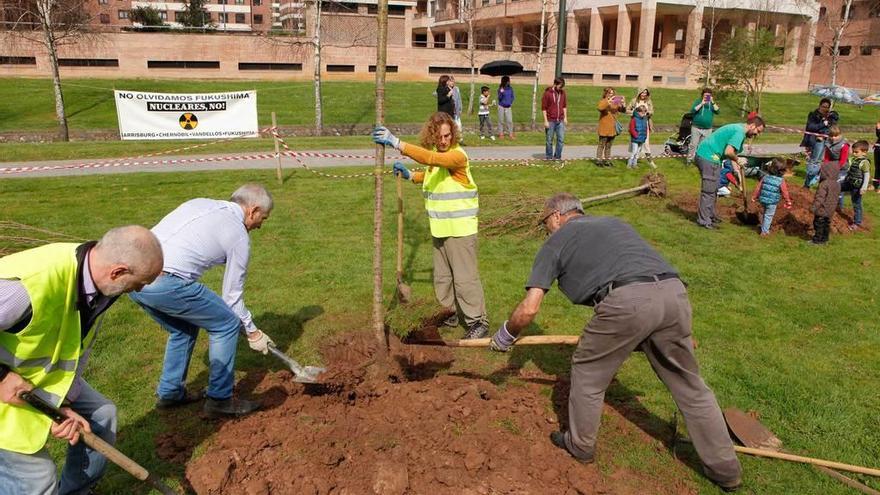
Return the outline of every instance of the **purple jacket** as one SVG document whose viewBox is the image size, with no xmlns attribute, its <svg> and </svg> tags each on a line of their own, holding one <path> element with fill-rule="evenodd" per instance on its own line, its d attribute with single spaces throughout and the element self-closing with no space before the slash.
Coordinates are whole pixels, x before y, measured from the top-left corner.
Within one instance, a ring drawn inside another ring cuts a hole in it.
<svg viewBox="0 0 880 495">
<path fill-rule="evenodd" d="M 515 97 L 514 91 L 512 86 L 504 88 L 499 88 L 497 95 L 497 101 L 499 106 L 507 108 L 511 107 Z"/>
</svg>

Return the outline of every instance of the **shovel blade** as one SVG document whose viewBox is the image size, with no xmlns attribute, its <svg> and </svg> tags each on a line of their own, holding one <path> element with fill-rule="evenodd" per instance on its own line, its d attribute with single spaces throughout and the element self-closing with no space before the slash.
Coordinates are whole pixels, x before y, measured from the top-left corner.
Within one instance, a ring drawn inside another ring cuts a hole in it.
<svg viewBox="0 0 880 495">
<path fill-rule="evenodd" d="M 294 375 L 294 381 L 301 383 L 316 383 L 318 382 L 317 378 L 327 370 L 325 368 L 312 366 L 302 366 L 296 361 L 273 346 L 269 345 L 269 352 L 285 363 Z"/>
<path fill-rule="evenodd" d="M 747 447 L 778 451 L 782 446 L 782 441 L 777 437 L 754 417 L 736 408 L 728 408 L 723 411 L 724 418 L 733 436 L 743 445 Z"/>
</svg>

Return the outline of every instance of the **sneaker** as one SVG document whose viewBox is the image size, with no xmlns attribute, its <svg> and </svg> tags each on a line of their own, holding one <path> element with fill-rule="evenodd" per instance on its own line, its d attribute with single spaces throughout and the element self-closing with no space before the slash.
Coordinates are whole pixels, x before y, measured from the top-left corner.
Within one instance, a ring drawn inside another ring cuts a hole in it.
<svg viewBox="0 0 880 495">
<path fill-rule="evenodd" d="M 717 191 L 717 195 L 720 197 L 725 197 L 730 195 L 731 193 L 730 189 L 725 186 L 721 186 Z"/>
<path fill-rule="evenodd" d="M 210 418 L 231 417 L 239 417 L 247 415 L 260 409 L 261 405 L 259 402 L 240 399 L 233 397 L 223 400 L 213 399 L 207 396 L 203 409 L 204 413 Z"/>
<path fill-rule="evenodd" d="M 181 398 L 175 399 L 159 398 L 156 403 L 155 407 L 158 409 L 167 409 L 179 407 L 203 400 L 205 397 L 204 389 L 197 392 L 190 392 L 185 390 L 183 395 Z"/>
<path fill-rule="evenodd" d="M 465 333 L 463 338 L 467 340 L 472 339 L 484 338 L 488 336 L 488 325 L 483 322 L 479 322 L 472 325 Z"/>
<path fill-rule="evenodd" d="M 564 432 L 560 431 L 555 431 L 550 434 L 550 439 L 552 444 L 557 447 L 567 452 L 578 462 L 584 464 L 590 464 L 594 462 L 594 457 L 583 457 L 575 454 L 568 450 L 565 441 L 565 436 Z"/>
<path fill-rule="evenodd" d="M 490 135 L 490 140 L 493 141 L 497 140 L 496 139 L 494 135 L 492 135 L 491 137 Z"/>
<path fill-rule="evenodd" d="M 852 231 L 856 231 L 861 230 L 861 226 L 858 224 L 851 224 L 850 223 L 849 228 Z"/>
<path fill-rule="evenodd" d="M 718 225 L 719 225 L 724 222 L 723 221 L 720 217 L 713 217 L 712 219 L 712 223 L 717 226 Z"/>
<path fill-rule="evenodd" d="M 459 319 L 457 314 L 452 314 L 452 315 L 442 322 L 441 326 L 446 327 L 458 327 L 459 325 Z"/>
<path fill-rule="evenodd" d="M 485 140 L 485 136 L 480 136 L 480 140 Z"/>
<path fill-rule="evenodd" d="M 710 230 L 718 230 L 719 228 L 716 224 L 712 223 L 708 224 L 703 224 L 697 223 L 698 227 Z"/>
</svg>

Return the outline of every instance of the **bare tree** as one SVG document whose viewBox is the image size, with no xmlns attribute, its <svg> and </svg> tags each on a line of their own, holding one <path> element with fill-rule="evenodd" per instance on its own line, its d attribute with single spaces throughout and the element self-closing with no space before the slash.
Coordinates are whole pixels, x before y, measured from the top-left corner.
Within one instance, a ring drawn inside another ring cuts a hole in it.
<svg viewBox="0 0 880 495">
<path fill-rule="evenodd" d="M 89 34 L 89 28 L 92 18 L 88 12 L 86 0 L 1 0 L 0 5 L 1 16 L 9 21 L 8 28 L 14 35 L 26 41 L 41 45 L 48 55 L 52 74 L 59 139 L 63 141 L 69 141 L 69 131 L 58 61 L 58 50 L 60 46 L 76 43 Z"/>
<path fill-rule="evenodd" d="M 535 52 L 535 58 L 536 64 L 535 77 L 533 81 L 531 111 L 530 123 L 533 130 L 536 126 L 537 104 L 537 97 L 539 81 L 545 55 L 545 50 L 549 31 L 551 31 L 556 24 L 553 16 L 547 17 L 548 6 L 551 0 L 542 0 L 541 7 L 541 21 L 537 38 L 533 34 L 531 42 L 538 42 L 537 52 Z"/>
<path fill-rule="evenodd" d="M 385 159 L 385 145 L 377 144 L 374 171 L 375 199 L 374 210 L 374 239 L 373 274 L 373 331 L 379 345 L 378 352 L 383 358 L 387 353 L 388 344 L 384 324 L 382 261 L 383 185 L 383 170 Z M 387 52 L 388 0 L 379 0 L 378 4 L 376 48 L 377 53 L 376 62 L 376 126 L 384 125 L 385 115 L 385 84 Z"/>
<path fill-rule="evenodd" d="M 816 43 L 826 48 L 830 49 L 831 65 L 830 69 L 831 75 L 831 84 L 836 85 L 841 59 L 841 42 L 847 35 L 851 36 L 860 34 L 852 31 L 853 22 L 853 0 L 830 0 L 823 2 L 825 10 L 824 15 L 820 14 L 820 21 L 823 25 L 831 34 L 830 41 L 826 39 L 817 39 Z"/>
<path fill-rule="evenodd" d="M 315 115 L 315 134 L 320 136 L 323 132 L 323 114 L 321 76 L 321 46 L 322 48 L 321 26 L 322 8 L 323 0 L 315 0 L 315 11 L 314 32 L 312 41 L 313 51 L 313 71 Z"/>
</svg>

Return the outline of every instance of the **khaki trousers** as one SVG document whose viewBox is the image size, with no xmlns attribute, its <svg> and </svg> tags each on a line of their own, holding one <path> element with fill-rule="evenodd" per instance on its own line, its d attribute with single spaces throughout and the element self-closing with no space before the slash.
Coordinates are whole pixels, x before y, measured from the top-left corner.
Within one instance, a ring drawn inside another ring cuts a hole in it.
<svg viewBox="0 0 880 495">
<path fill-rule="evenodd" d="M 587 324 L 572 359 L 571 384 L 569 400 L 569 428 L 565 440 L 570 451 L 582 457 L 593 457 L 606 390 L 618 369 L 635 349 L 643 351 L 654 371 L 670 391 L 685 420 L 688 431 L 708 477 L 719 484 L 730 484 L 741 479 L 741 470 L 723 416 L 713 393 L 701 378 L 694 353 L 691 332 L 691 308 L 685 287 L 679 279 L 670 279 L 658 282 L 636 283 L 612 290 L 595 308 L 595 314 Z"/>
<path fill-rule="evenodd" d="M 439 238 L 433 237 L 433 275 L 435 294 L 439 303 L 445 307 L 455 309 L 457 304 L 458 309 L 463 316 L 465 323 L 469 327 L 476 323 L 487 323 L 484 294 L 478 270 L 477 255 L 477 234 L 468 236 Z"/>
</svg>

